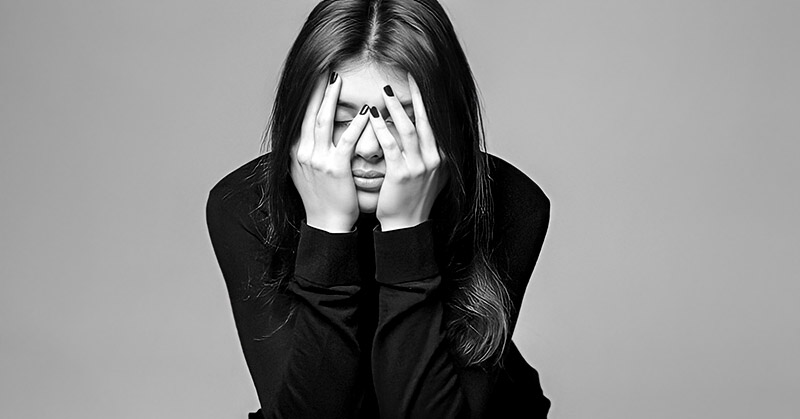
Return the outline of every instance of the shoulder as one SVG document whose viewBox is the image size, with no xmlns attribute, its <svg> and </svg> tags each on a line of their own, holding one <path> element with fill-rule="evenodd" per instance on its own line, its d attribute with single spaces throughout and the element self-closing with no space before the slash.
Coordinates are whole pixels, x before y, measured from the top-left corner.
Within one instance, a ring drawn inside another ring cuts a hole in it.
<svg viewBox="0 0 800 419">
<path fill-rule="evenodd" d="M 513 220 L 517 223 L 525 220 L 536 219 L 540 223 L 549 217 L 551 203 L 549 198 L 538 184 L 527 175 L 507 161 L 489 153 L 489 175 L 491 179 L 491 185 L 496 219 L 509 221 Z"/>
<path fill-rule="evenodd" d="M 514 313 L 518 313 L 521 302 L 542 248 L 548 229 L 550 217 L 550 199 L 536 182 L 513 165 L 498 157 L 489 155 L 492 200 L 493 204 L 494 222 L 492 242 L 493 255 L 501 272 L 507 277 L 507 288 L 514 304 Z"/>
<path fill-rule="evenodd" d="M 217 182 L 211 189 L 209 193 L 209 200 L 224 202 L 237 199 L 241 200 L 244 195 L 251 195 L 258 190 L 253 180 L 259 176 L 259 171 L 266 162 L 266 154 L 257 157 L 242 165 L 226 175 Z"/>
<path fill-rule="evenodd" d="M 209 226 L 221 223 L 225 220 L 248 224 L 252 224 L 254 213 L 258 208 L 261 197 L 261 189 L 258 180 L 263 170 L 263 166 L 266 162 L 266 153 L 253 159 L 237 168 L 223 177 L 210 189 L 206 205 L 206 215 Z"/>
</svg>

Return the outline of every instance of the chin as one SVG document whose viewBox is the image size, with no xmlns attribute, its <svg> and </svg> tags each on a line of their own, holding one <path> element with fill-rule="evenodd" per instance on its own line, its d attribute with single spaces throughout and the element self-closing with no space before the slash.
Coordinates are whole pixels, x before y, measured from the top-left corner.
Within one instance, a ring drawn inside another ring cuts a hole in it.
<svg viewBox="0 0 800 419">
<path fill-rule="evenodd" d="M 375 213 L 377 209 L 378 192 L 369 192 L 357 190 L 357 196 L 360 213 Z"/>
</svg>

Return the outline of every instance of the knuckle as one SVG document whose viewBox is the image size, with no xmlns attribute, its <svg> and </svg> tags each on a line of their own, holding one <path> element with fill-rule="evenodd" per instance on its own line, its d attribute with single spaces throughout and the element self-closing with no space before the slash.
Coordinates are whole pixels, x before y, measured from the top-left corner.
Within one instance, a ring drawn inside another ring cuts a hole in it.
<svg viewBox="0 0 800 419">
<path fill-rule="evenodd" d="M 352 135 L 347 131 L 345 131 L 339 138 L 337 143 L 340 144 L 348 144 L 355 140 L 353 135 Z"/>
<path fill-rule="evenodd" d="M 408 182 L 412 181 L 415 177 L 409 171 L 405 171 L 401 173 L 399 177 L 402 182 Z"/>
<path fill-rule="evenodd" d="M 298 148 L 294 156 L 296 161 L 301 164 L 305 164 L 309 161 L 310 157 L 311 157 L 309 152 L 308 151 L 307 152 L 305 147 L 300 147 L 302 148 Z"/>
<path fill-rule="evenodd" d="M 386 141 L 380 141 L 381 148 L 384 150 L 394 151 L 394 150 L 398 149 L 398 147 L 397 143 L 393 138 L 392 140 L 391 138 Z"/>
<path fill-rule="evenodd" d="M 326 165 L 324 160 L 316 156 L 311 156 L 308 161 L 307 164 L 310 168 L 316 171 L 324 171 Z"/>
<path fill-rule="evenodd" d="M 407 125 L 403 124 L 405 125 L 398 126 L 397 129 L 399 134 L 404 137 L 414 137 L 416 133 L 415 127 Z"/>
<path fill-rule="evenodd" d="M 315 127 L 318 129 L 322 129 L 326 127 L 331 124 L 330 123 L 331 121 L 329 117 L 324 115 L 318 115 L 316 118 L 315 123 Z"/>
<path fill-rule="evenodd" d="M 324 155 L 319 154 L 321 153 L 316 153 L 310 160 L 309 166 L 314 172 L 329 176 L 334 175 L 338 172 L 337 165 L 332 162 L 330 156 Z"/>
<path fill-rule="evenodd" d="M 421 162 L 420 162 L 413 164 L 409 165 L 409 175 L 413 177 L 418 177 L 422 176 L 427 173 L 426 166 Z"/>
</svg>

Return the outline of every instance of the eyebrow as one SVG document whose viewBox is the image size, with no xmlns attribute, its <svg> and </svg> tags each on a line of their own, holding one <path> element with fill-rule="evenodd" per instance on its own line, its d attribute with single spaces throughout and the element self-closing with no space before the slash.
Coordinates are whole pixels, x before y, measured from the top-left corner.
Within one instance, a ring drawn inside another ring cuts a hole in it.
<svg viewBox="0 0 800 419">
<path fill-rule="evenodd" d="M 357 105 L 351 102 L 345 101 L 339 101 L 336 107 L 343 107 L 348 108 L 354 110 L 360 110 L 363 105 L 361 104 Z M 413 102 L 409 100 L 405 102 L 401 101 L 401 105 L 408 111 L 409 110 L 413 111 Z"/>
</svg>

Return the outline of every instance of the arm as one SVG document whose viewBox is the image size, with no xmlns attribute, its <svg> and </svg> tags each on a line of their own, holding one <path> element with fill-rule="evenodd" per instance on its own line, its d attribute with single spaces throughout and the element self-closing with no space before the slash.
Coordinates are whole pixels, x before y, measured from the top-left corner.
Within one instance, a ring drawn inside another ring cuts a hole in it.
<svg viewBox="0 0 800 419">
<path fill-rule="evenodd" d="M 426 223 L 409 229 L 375 233 L 377 279 L 380 284 L 380 317 L 373 350 L 373 368 L 381 406 L 393 415 L 418 417 L 420 412 L 435 411 L 437 417 L 453 417 L 468 411 L 470 417 L 516 417 L 521 413 L 530 417 L 545 417 L 551 403 L 543 394 L 536 371 L 521 356 L 511 341 L 502 358 L 506 369 L 456 366 L 444 347 L 442 305 L 437 290 L 441 281 L 433 259 L 433 248 Z M 514 331 L 523 298 L 542 248 L 550 218 L 550 201 L 541 189 L 528 177 L 508 163 L 492 157 L 495 164 L 492 187 L 495 204 L 495 238 L 492 244 L 495 254 L 496 267 L 503 277 L 511 299 L 510 316 L 510 333 Z"/>
<path fill-rule="evenodd" d="M 426 417 L 449 418 L 465 416 L 467 407 L 461 388 L 458 375 L 444 334 L 443 305 L 439 292 L 441 277 L 433 255 L 433 238 L 430 220 L 417 226 L 386 232 L 375 232 L 376 278 L 379 284 L 379 317 L 373 344 L 372 357 L 373 379 L 382 417 Z"/>
<path fill-rule="evenodd" d="M 447 180 L 440 167 L 441 158 L 418 87 L 412 76 L 408 74 L 409 90 L 412 98 L 416 123 L 411 121 L 389 84 L 383 88 L 384 103 L 393 120 L 397 136 L 388 128 L 378 109 L 372 107 L 370 123 L 383 151 L 386 169 L 376 209 L 381 231 L 374 231 L 376 271 L 378 287 L 378 322 L 374 337 L 371 362 L 374 385 L 381 416 L 387 418 L 450 418 L 463 415 L 466 407 L 446 338 L 443 305 L 439 290 L 441 278 L 434 256 L 433 233 L 429 215 L 436 197 Z"/>
<path fill-rule="evenodd" d="M 355 254 L 355 233 L 333 234 L 302 225 L 294 275 L 285 291 L 259 289 L 258 282 L 270 272 L 271 252 L 262 242 L 255 222 L 249 217 L 254 195 L 231 194 L 237 190 L 224 181 L 211 190 L 207 204 L 207 222 L 211 239 L 230 297 L 234 318 L 244 354 L 266 417 L 351 417 L 362 391 L 356 384 L 359 350 L 355 339 L 356 327 L 355 321 L 358 271 Z"/>
<path fill-rule="evenodd" d="M 359 273 L 356 256 L 356 232 L 351 231 L 359 212 L 357 198 L 350 167 L 350 161 L 356 141 L 367 122 L 366 116 L 357 117 L 337 141 L 333 141 L 332 126 L 341 80 L 333 73 L 329 81 L 327 75 L 320 75 L 307 104 L 299 138 L 293 140 L 290 152 L 290 177 L 301 198 L 306 219 L 301 226 L 293 274 L 287 288 L 273 287 L 242 295 L 241 289 L 248 289 L 252 283 L 263 282 L 261 275 L 273 276 L 269 262 L 275 250 L 263 246 L 250 217 L 252 203 L 258 202 L 261 196 L 249 196 L 243 203 L 230 207 L 222 198 L 240 188 L 220 185 L 212 189 L 208 205 L 208 220 L 212 241 L 227 283 L 243 348 L 266 417 L 352 417 L 364 392 L 357 384 L 359 357 L 356 317 Z M 263 329 L 265 323 L 279 323 L 277 328 Z"/>
<path fill-rule="evenodd" d="M 288 290 L 298 297 L 300 303 L 297 308 L 293 339 L 277 401 L 278 417 L 295 418 L 352 417 L 363 390 L 358 386 L 359 346 L 357 339 L 357 321 L 358 293 L 360 289 L 356 253 L 356 232 L 333 234 L 307 226 L 302 224 L 294 277 Z"/>
</svg>

